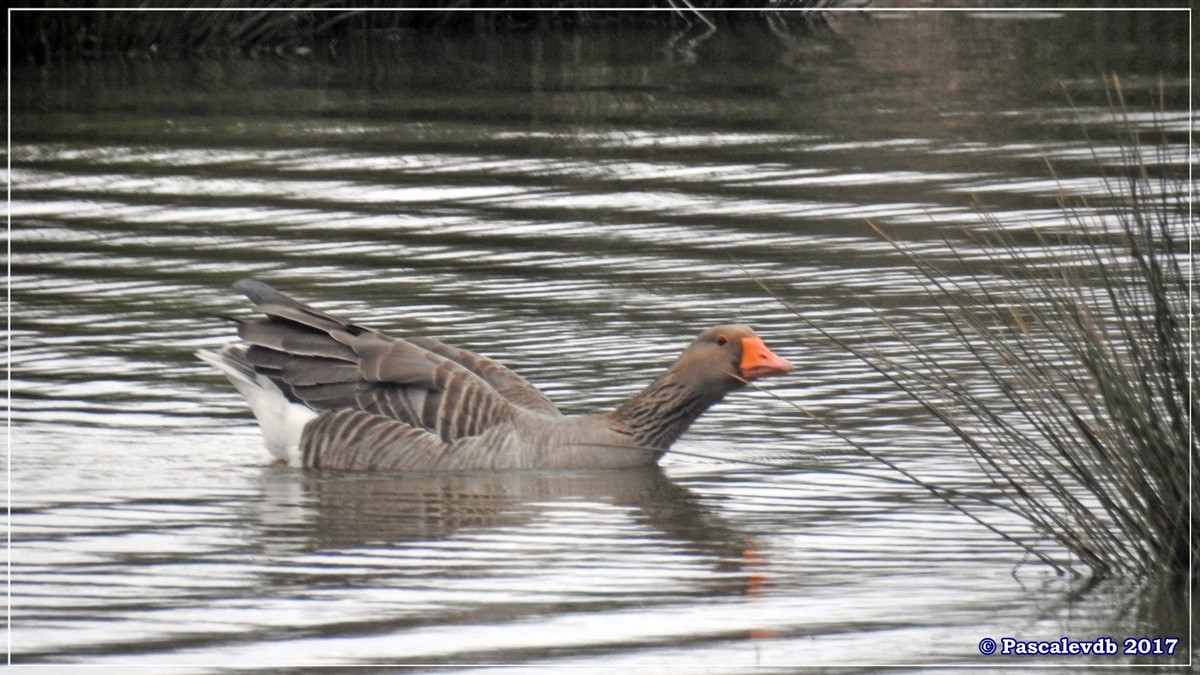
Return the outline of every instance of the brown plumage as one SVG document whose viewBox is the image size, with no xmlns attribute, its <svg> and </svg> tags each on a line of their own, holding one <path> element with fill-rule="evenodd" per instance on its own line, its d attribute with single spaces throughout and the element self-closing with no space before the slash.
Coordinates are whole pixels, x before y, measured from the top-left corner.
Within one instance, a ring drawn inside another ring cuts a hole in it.
<svg viewBox="0 0 1200 675">
<path fill-rule="evenodd" d="M 704 410 L 751 379 L 789 372 L 792 365 L 770 352 L 750 328 L 736 324 L 706 329 L 667 370 L 639 394 L 610 413 L 566 418 L 540 391 L 511 370 L 483 356 L 422 337 L 394 338 L 307 306 L 258 281 L 244 280 L 235 284 L 265 317 L 239 321 L 238 334 L 245 344 L 229 344 L 217 352 L 202 350 L 197 355 L 223 372 L 243 394 L 262 427 L 267 448 L 280 459 L 308 468 L 362 471 L 428 471 L 539 468 L 578 469 L 630 467 L 653 464 Z"/>
</svg>

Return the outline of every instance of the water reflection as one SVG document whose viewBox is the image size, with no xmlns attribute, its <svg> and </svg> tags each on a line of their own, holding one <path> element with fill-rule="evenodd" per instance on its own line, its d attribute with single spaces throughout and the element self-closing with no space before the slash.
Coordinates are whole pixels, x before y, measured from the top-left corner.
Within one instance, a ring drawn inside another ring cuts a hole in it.
<svg viewBox="0 0 1200 675">
<path fill-rule="evenodd" d="M 304 497 L 316 514 L 308 535 L 313 550 L 371 547 L 393 547 L 462 535 L 522 527 L 559 507 L 561 502 L 581 500 L 618 508 L 637 526 L 645 526 L 661 537 L 671 539 L 672 547 L 712 555 L 724 561 L 746 550 L 748 537 L 733 532 L 693 492 L 672 482 L 658 466 L 639 470 L 574 473 L 509 472 L 500 474 L 356 475 L 332 474 L 304 475 L 299 478 Z M 266 486 L 290 490 L 298 481 L 293 471 L 279 471 L 268 477 Z M 262 506 L 272 507 L 269 498 Z"/>
</svg>

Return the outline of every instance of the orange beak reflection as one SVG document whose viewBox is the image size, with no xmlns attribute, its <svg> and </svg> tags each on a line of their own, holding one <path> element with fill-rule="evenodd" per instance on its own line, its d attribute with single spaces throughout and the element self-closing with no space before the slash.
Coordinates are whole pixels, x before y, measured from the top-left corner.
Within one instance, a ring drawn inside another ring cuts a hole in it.
<svg viewBox="0 0 1200 675">
<path fill-rule="evenodd" d="M 757 337 L 743 337 L 741 341 L 742 347 L 742 359 L 739 367 L 741 377 L 746 380 L 751 380 L 790 372 L 794 368 L 790 362 L 776 355 L 768 349 L 761 339 Z"/>
</svg>

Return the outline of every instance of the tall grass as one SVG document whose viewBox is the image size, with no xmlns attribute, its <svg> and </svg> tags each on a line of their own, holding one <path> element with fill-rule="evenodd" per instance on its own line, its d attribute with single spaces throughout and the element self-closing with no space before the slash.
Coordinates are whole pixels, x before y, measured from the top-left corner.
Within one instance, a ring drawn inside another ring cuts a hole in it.
<svg viewBox="0 0 1200 675">
<path fill-rule="evenodd" d="M 805 320 L 897 385 L 954 434 L 988 485 L 987 495 L 953 492 L 906 473 L 909 479 L 1060 569 L 1074 566 L 1044 544 L 1055 541 L 1100 577 L 1113 574 L 1170 575 L 1195 580 L 1192 563 L 1197 552 L 1198 461 L 1200 404 L 1192 369 L 1198 354 L 1190 332 L 1198 312 L 1190 280 L 1195 229 L 1188 210 L 1188 182 L 1176 173 L 1184 158 L 1165 156 L 1167 144 L 1145 145 L 1126 118 L 1121 175 L 1105 175 L 1107 198 L 1098 203 L 1061 201 L 1067 234 L 1050 235 L 1031 229 L 1019 233 L 993 220 L 967 243 L 943 237 L 942 264 L 875 227 L 902 255 L 936 301 L 942 325 L 959 355 L 974 367 L 949 369 L 944 344 L 935 350 L 893 325 L 901 349 L 888 351 L 835 335 Z M 996 507 L 1018 515 L 1033 528 L 1032 536 L 1009 531 L 993 517 Z M 900 463 L 871 454 L 899 471 Z M 886 314 L 877 311 L 880 320 L 891 326 Z"/>
</svg>

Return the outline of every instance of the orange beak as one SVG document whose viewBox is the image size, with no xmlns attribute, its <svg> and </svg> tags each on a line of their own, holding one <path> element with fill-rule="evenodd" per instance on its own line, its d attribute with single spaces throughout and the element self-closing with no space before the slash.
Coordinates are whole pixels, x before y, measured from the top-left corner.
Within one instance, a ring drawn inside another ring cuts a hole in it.
<svg viewBox="0 0 1200 675">
<path fill-rule="evenodd" d="M 793 368 L 791 363 L 770 351 L 759 337 L 743 337 L 741 341 L 742 347 L 742 359 L 739 366 L 741 377 L 748 380 L 790 372 Z"/>
</svg>

